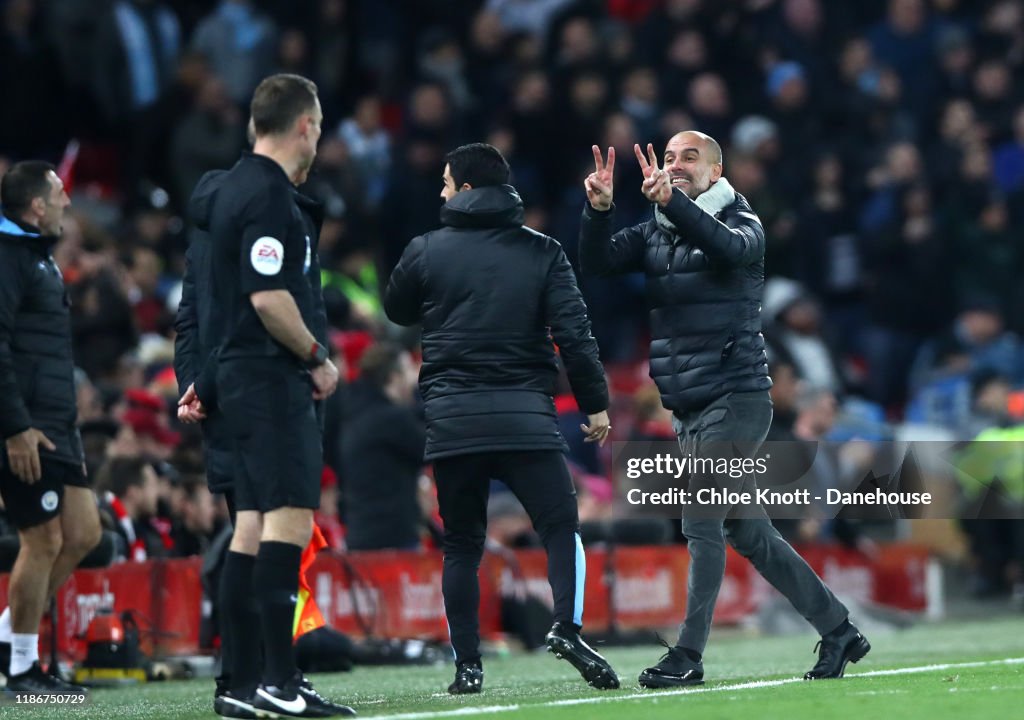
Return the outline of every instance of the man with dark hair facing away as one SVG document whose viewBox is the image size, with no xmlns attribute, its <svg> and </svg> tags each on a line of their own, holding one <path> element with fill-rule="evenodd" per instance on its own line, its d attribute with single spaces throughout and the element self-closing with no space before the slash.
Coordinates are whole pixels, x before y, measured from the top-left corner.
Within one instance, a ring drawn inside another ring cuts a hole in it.
<svg viewBox="0 0 1024 720">
<path fill-rule="evenodd" d="M 564 456 L 553 399 L 558 373 L 552 338 L 558 346 L 575 396 L 590 425 L 582 426 L 588 441 L 603 443 L 609 434 L 608 389 L 584 303 L 565 253 L 556 241 L 523 225 L 524 207 L 517 191 L 508 184 L 509 166 L 496 148 L 480 143 L 461 146 L 447 155 L 443 176 L 441 229 L 412 239 L 386 286 L 384 306 L 389 318 L 402 325 L 422 324 L 423 363 L 419 377 L 427 421 L 426 459 L 433 462 L 444 529 L 443 596 L 456 658 L 456 676 L 449 693 L 477 693 L 482 689 L 483 673 L 480 657 L 478 571 L 486 536 L 486 516 L 490 479 L 501 479 L 522 502 L 545 546 L 554 601 L 554 624 L 545 639 L 549 650 L 573 664 L 589 684 L 602 690 L 620 687 L 612 666 L 580 638 L 584 603 L 585 557 L 580 537 L 576 495 Z"/>
</svg>

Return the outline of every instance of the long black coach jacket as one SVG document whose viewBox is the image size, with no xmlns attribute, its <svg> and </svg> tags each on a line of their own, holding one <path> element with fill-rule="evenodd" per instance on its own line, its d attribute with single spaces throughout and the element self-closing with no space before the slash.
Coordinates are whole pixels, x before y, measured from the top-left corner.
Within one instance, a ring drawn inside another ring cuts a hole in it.
<svg viewBox="0 0 1024 720">
<path fill-rule="evenodd" d="M 727 393 L 763 390 L 771 387 L 760 315 L 764 281 L 765 234 L 762 225 L 744 197 L 737 193 L 735 201 L 713 217 L 676 189 L 671 200 L 661 213 L 668 224 L 654 219 L 612 234 L 614 208 L 603 213 L 586 203 L 582 217 L 579 253 L 583 272 L 602 275 L 642 271 L 646 277 L 646 292 L 650 315 L 650 376 L 655 380 L 665 407 L 678 413 L 701 409 Z"/>
<path fill-rule="evenodd" d="M 423 363 L 419 377 L 427 421 L 426 460 L 477 452 L 507 450 L 564 449 L 552 400 L 558 372 L 552 338 L 557 345 L 580 410 L 590 415 L 608 409 L 608 389 L 585 306 L 572 269 L 558 241 L 523 226 L 524 206 L 513 186 L 501 185 L 461 191 L 443 206 L 440 213 L 442 228 L 411 240 L 387 285 L 383 308 L 394 322 L 404 325 L 422 324 Z"/>
<path fill-rule="evenodd" d="M 83 461 L 81 441 L 76 425 L 77 411 L 70 320 L 70 304 L 61 274 L 50 253 L 58 238 L 41 235 L 38 229 L 0 215 L 0 437 L 4 440 L 31 427 L 38 429 L 56 445 L 55 452 L 39 445 L 40 456 L 76 465 Z M 6 453 L 0 443 L 0 458 L 6 463 Z"/>
</svg>

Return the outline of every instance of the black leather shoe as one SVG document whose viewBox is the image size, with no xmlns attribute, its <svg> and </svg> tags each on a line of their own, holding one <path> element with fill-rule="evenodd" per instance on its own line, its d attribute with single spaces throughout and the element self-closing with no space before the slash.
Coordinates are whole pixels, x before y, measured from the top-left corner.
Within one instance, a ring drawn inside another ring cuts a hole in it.
<svg viewBox="0 0 1024 720">
<path fill-rule="evenodd" d="M 356 711 L 351 707 L 335 703 L 321 696 L 314 688 L 311 682 L 307 678 L 303 677 L 299 685 L 299 694 L 303 696 L 306 701 L 307 709 L 304 717 L 356 717 Z"/>
<path fill-rule="evenodd" d="M 643 670 L 638 678 L 639 686 L 650 689 L 680 687 L 700 685 L 704 683 L 704 674 L 702 662 L 692 660 L 681 647 L 670 647 L 665 643 L 667 651 L 656 665 Z"/>
<path fill-rule="evenodd" d="M 218 688 L 214 698 L 214 712 L 221 717 L 238 718 L 245 720 L 251 720 L 257 718 L 252 697 L 245 698 L 234 694 L 231 690 Z"/>
<path fill-rule="evenodd" d="M 815 647 L 815 652 L 818 652 L 818 663 L 804 675 L 804 680 L 810 680 L 842 677 L 849 662 L 856 663 L 870 651 L 871 645 L 852 623 L 845 632 L 837 634 L 831 633 L 822 637 Z"/>
<path fill-rule="evenodd" d="M 260 684 L 252 697 L 252 705 L 258 717 L 306 717 L 307 704 L 304 696 L 299 693 L 299 686 L 300 678 L 296 676 L 280 686 Z"/>
<path fill-rule="evenodd" d="M 454 681 L 449 686 L 447 691 L 451 694 L 475 694 L 481 692 L 483 683 L 483 672 L 481 663 L 477 660 L 458 662 L 456 669 L 456 673 Z"/>
<path fill-rule="evenodd" d="M 607 660 L 584 642 L 574 626 L 563 623 L 555 623 L 545 638 L 548 650 L 560 659 L 565 659 L 576 668 L 588 684 L 598 689 L 617 689 L 621 686 L 617 675 Z"/>
</svg>

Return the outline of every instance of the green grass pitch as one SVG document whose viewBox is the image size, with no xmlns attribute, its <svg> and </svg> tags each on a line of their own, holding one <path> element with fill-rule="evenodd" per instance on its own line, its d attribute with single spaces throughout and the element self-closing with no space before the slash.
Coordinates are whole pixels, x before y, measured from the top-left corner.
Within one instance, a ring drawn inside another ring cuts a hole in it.
<svg viewBox="0 0 1024 720">
<path fill-rule="evenodd" d="M 1024 618 L 932 625 L 869 635 L 874 650 L 841 680 L 809 683 L 795 680 L 814 663 L 813 636 L 763 638 L 714 632 L 705 658 L 706 686 L 681 690 L 643 691 L 635 684 L 639 671 L 659 658 L 659 646 L 606 649 L 623 682 L 622 690 L 599 692 L 584 685 L 570 665 L 547 654 L 521 654 L 485 661 L 485 692 L 475 697 L 450 697 L 444 691 L 452 676 L 452 667 L 361 668 L 349 674 L 313 676 L 321 694 L 353 705 L 361 716 L 409 720 L 470 717 L 474 718 L 588 720 L 631 718 L 676 720 L 699 718 L 814 720 L 825 718 L 889 718 L 930 720 L 1019 717 L 1024 704 Z M 145 720 L 212 718 L 212 680 L 195 680 L 95 691 L 90 705 L 76 708 L 0 707 L 1 717 Z"/>
</svg>

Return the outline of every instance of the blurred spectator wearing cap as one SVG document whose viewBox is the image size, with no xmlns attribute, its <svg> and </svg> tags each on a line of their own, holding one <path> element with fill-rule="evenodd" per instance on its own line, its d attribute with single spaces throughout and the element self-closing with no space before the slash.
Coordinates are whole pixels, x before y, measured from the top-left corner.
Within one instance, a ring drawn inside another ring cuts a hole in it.
<svg viewBox="0 0 1024 720">
<path fill-rule="evenodd" d="M 796 162 L 783 162 L 780 156 L 782 147 L 778 124 L 766 117 L 758 115 L 749 115 L 740 119 L 732 129 L 731 140 L 730 179 L 736 188 L 758 210 L 758 214 L 772 242 L 767 244 L 765 252 L 766 268 L 770 268 L 771 273 L 791 276 L 795 273 L 794 263 L 799 259 L 793 245 L 797 219 L 792 194 L 804 194 L 803 173 Z"/>
<path fill-rule="evenodd" d="M 134 389 L 126 392 L 124 399 L 125 407 L 120 419 L 133 434 L 138 452 L 145 456 L 163 460 L 169 459 L 180 439 L 180 434 L 170 429 L 167 410 L 163 400 L 144 390 Z"/>
<path fill-rule="evenodd" d="M 774 278 L 766 282 L 762 307 L 767 323 L 766 333 L 775 345 L 779 343 L 792 360 L 798 375 L 812 388 L 827 390 L 835 394 L 843 391 L 843 383 L 836 359 L 821 333 L 821 312 L 819 304 L 799 283 L 785 278 Z"/>
<path fill-rule="evenodd" d="M 779 184 L 784 192 L 796 195 L 806 191 L 806 183 L 814 154 L 823 141 L 822 116 L 811 103 L 811 88 L 806 69 L 797 62 L 788 61 L 775 64 L 768 72 L 765 93 L 770 103 L 768 114 L 777 127 L 782 147 L 786 148 L 785 161 L 772 166 L 773 184 Z M 793 228 L 787 228 L 791 234 Z"/>
<path fill-rule="evenodd" d="M 414 549 L 419 547 L 423 520 L 417 494 L 426 438 L 425 424 L 412 408 L 418 373 L 409 353 L 389 344 L 379 344 L 367 349 L 360 361 L 360 378 L 348 387 L 342 431 L 341 474 L 343 486 L 347 543 L 349 550 Z"/>
</svg>

